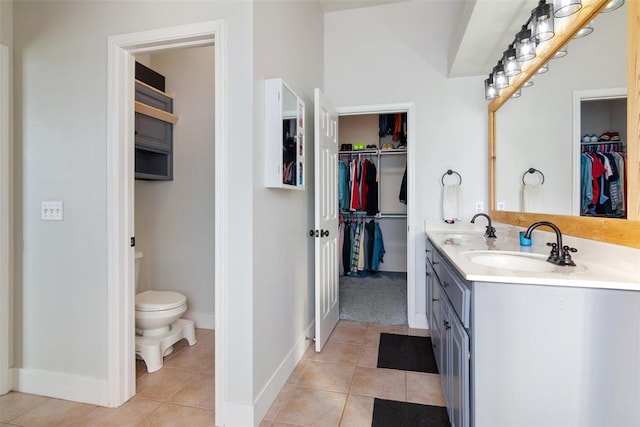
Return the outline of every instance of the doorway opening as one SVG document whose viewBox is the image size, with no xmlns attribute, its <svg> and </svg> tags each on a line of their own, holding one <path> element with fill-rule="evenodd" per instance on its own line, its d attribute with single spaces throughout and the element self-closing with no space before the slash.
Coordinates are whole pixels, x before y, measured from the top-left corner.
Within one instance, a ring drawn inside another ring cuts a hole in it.
<svg viewBox="0 0 640 427">
<path fill-rule="evenodd" d="M 173 49 L 157 53 L 135 56 L 136 62 L 164 77 L 165 85 L 158 85 L 158 99 L 171 102 L 177 121 L 168 132 L 166 122 L 136 113 L 136 150 L 134 196 L 135 204 L 136 268 L 136 294 L 155 295 L 145 291 L 173 291 L 185 296 L 188 309 L 180 318 L 196 322 L 198 336 L 209 336 L 206 340 L 198 339 L 198 346 L 186 352 L 186 339 L 179 340 L 166 351 L 163 365 L 169 368 L 185 366 L 183 360 L 194 351 L 203 354 L 205 350 L 212 354 L 201 365 L 188 368 L 199 371 L 213 369 L 213 343 L 207 330 L 214 330 L 214 266 L 211 261 L 214 257 L 214 193 L 210 185 L 215 182 L 214 117 L 214 46 Z M 150 368 L 139 358 L 136 367 L 137 387 L 152 380 L 146 374 Z M 140 98 L 144 100 L 147 93 L 155 93 L 142 82 L 137 82 Z M 153 138 L 155 126 L 162 129 L 160 140 Z M 176 332 L 173 341 L 185 334 Z M 213 400 L 213 384 L 210 395 Z"/>
<path fill-rule="evenodd" d="M 337 109 L 338 115 L 339 160 L 344 171 L 348 171 L 346 180 L 349 184 L 342 191 L 343 196 L 339 202 L 340 241 L 338 251 L 340 255 L 339 304 L 340 319 L 390 325 L 415 325 L 415 277 L 413 266 L 414 252 L 409 229 L 413 212 L 411 195 L 413 171 L 412 146 L 415 142 L 413 135 L 413 104 L 394 104 L 388 105 Z M 375 181 L 373 193 L 367 184 L 365 176 L 352 180 L 354 168 L 356 176 L 363 165 Z M 357 259 L 353 257 L 355 243 L 348 237 L 359 235 L 360 248 Z M 353 203 L 354 192 L 359 192 L 359 205 Z M 339 179 L 339 186 L 344 186 L 344 180 Z M 384 253 L 379 252 L 384 245 Z"/>
<path fill-rule="evenodd" d="M 214 123 L 215 180 L 211 187 L 215 188 L 214 197 L 214 218 L 209 218 L 214 224 L 214 267 L 215 321 L 215 407 L 216 425 L 223 425 L 224 380 L 225 294 L 227 264 L 226 253 L 226 235 L 216 230 L 226 230 L 228 216 L 225 209 L 226 191 L 226 134 L 225 45 L 223 20 L 200 23 L 109 37 L 108 112 L 108 317 L 108 406 L 116 407 L 122 404 L 135 394 L 135 361 L 134 357 L 135 339 L 134 299 L 135 289 L 134 264 L 134 111 L 134 55 L 158 53 L 178 48 L 213 46 L 214 54 L 214 115 L 210 118 Z"/>
<path fill-rule="evenodd" d="M 573 147 L 574 171 L 572 212 L 574 215 L 610 218 L 626 218 L 626 193 L 625 182 L 627 135 L 627 103 L 626 88 L 613 88 L 609 89 L 574 91 L 574 142 Z"/>
</svg>

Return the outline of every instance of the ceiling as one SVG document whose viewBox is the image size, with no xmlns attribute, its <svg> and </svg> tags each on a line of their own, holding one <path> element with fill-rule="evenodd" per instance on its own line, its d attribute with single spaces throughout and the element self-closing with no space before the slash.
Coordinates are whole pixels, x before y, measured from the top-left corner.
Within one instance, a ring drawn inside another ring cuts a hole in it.
<svg viewBox="0 0 640 427">
<path fill-rule="evenodd" d="M 496 63 L 499 57 L 513 39 L 515 34 L 529 17 L 531 10 L 538 4 L 537 0 L 446 0 L 450 1 L 460 1 L 464 3 L 456 32 L 452 41 L 449 54 L 449 77 L 457 77 L 488 74 Z M 328 12 L 402 2 L 411 0 L 318 0 L 324 12 Z M 412 0 L 416 1 L 432 1 L 430 0 Z"/>
<path fill-rule="evenodd" d="M 513 40 L 515 35 L 530 16 L 531 10 L 537 6 L 537 0 L 464 0 L 465 4 L 462 15 L 458 23 L 458 28 L 451 45 L 449 55 L 449 77 L 456 77 L 485 74 L 489 74 L 490 70 L 495 66 L 502 53 Z"/>
</svg>

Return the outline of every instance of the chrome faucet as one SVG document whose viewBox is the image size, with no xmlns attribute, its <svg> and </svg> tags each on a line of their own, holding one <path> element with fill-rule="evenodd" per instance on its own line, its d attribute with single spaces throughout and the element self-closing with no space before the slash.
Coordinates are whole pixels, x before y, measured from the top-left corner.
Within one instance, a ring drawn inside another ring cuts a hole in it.
<svg viewBox="0 0 640 427">
<path fill-rule="evenodd" d="M 484 236 L 484 237 L 491 238 L 496 238 L 495 231 L 496 231 L 492 224 L 491 218 L 487 214 L 483 213 L 477 213 L 477 214 L 473 216 L 470 222 L 475 224 L 475 219 L 479 216 L 484 216 L 488 221 L 488 225 L 486 226 L 486 230 Z"/>
<path fill-rule="evenodd" d="M 529 226 L 524 236 L 525 238 L 529 239 L 531 238 L 531 234 L 535 228 L 542 226 L 550 227 L 556 234 L 557 243 L 547 243 L 547 246 L 551 246 L 551 251 L 547 261 L 560 266 L 576 266 L 571 257 L 571 252 L 577 252 L 577 249 L 567 246 L 563 246 L 562 238 L 562 234 L 559 228 L 553 223 L 545 221 L 539 221 L 541 222 L 536 222 Z"/>
</svg>

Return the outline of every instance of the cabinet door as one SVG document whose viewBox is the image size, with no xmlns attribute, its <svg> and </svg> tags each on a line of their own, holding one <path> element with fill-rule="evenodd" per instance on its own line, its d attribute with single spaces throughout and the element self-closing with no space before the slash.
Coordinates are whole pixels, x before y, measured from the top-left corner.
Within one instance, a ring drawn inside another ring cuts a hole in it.
<svg viewBox="0 0 640 427">
<path fill-rule="evenodd" d="M 441 315 L 441 335 L 442 357 L 442 368 L 440 371 L 442 385 L 450 421 L 452 418 L 452 400 L 451 391 L 452 387 L 451 383 L 452 377 L 452 361 L 453 363 L 451 352 L 451 319 L 452 311 L 444 293 L 441 289 L 440 313 Z"/>
<path fill-rule="evenodd" d="M 469 353 L 469 339 L 466 332 L 458 318 L 452 315 L 450 318 L 450 329 L 448 330 L 449 340 L 449 348 L 451 355 L 451 362 L 449 376 L 450 385 L 451 389 L 449 395 L 450 415 L 450 419 L 452 427 L 464 427 L 469 425 L 469 372 L 470 368 Z"/>
<path fill-rule="evenodd" d="M 173 124 L 166 122 L 136 112 L 135 117 L 135 143 L 136 147 L 144 149 L 148 148 L 160 152 L 165 152 L 170 153 L 172 150 Z"/>
<path fill-rule="evenodd" d="M 442 319 L 441 315 L 440 298 L 442 292 L 440 288 L 439 283 L 432 270 L 433 294 L 431 302 L 431 317 L 429 326 L 430 328 L 430 335 L 436 364 L 441 375 L 443 371 L 442 357 L 443 351 L 441 336 Z"/>
<path fill-rule="evenodd" d="M 433 278 L 432 280 L 433 273 L 432 268 L 428 259 L 427 259 L 425 263 L 426 271 L 426 302 L 425 300 L 426 306 L 426 318 L 428 323 L 428 327 L 431 329 L 433 328 L 433 324 L 431 323 L 432 311 L 433 286 Z"/>
</svg>

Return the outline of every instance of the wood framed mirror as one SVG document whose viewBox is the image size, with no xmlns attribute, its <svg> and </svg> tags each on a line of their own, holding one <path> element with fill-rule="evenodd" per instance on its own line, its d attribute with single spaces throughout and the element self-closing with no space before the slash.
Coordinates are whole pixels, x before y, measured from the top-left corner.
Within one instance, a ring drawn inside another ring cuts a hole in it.
<svg viewBox="0 0 640 427">
<path fill-rule="evenodd" d="M 551 221 L 559 227 L 564 234 L 633 247 L 640 248 L 640 76 L 640 6 L 638 1 L 627 1 L 627 114 L 626 193 L 626 219 L 517 212 L 497 209 L 496 184 L 496 134 L 497 112 L 526 81 L 536 74 L 537 70 L 555 55 L 555 53 L 568 43 L 582 27 L 591 22 L 609 2 L 609 0 L 582 0 L 583 6 L 571 22 L 556 30 L 556 36 L 547 43 L 543 51 L 538 50 L 538 56 L 524 66 L 522 73 L 513 78 L 509 87 L 501 91 L 500 96 L 492 101 L 488 106 L 489 132 L 489 196 L 490 216 L 496 221 L 526 227 L 537 221 Z M 567 121 L 571 122 L 571 117 L 567 117 Z"/>
</svg>

